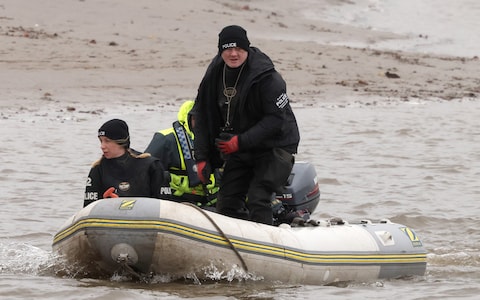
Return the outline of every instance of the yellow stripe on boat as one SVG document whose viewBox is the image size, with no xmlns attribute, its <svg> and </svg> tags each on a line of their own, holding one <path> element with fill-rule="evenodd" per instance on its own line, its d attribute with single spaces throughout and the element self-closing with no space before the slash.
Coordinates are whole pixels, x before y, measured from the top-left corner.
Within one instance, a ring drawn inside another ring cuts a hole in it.
<svg viewBox="0 0 480 300">
<path fill-rule="evenodd" d="M 362 253 L 356 254 L 337 254 L 308 252 L 265 244 L 261 244 L 233 238 L 229 239 L 237 250 L 243 251 L 296 261 L 311 264 L 379 264 L 426 263 L 426 253 L 403 253 L 387 254 L 366 254 Z M 175 234 L 197 240 L 224 247 L 229 247 L 228 241 L 221 235 L 197 229 L 168 221 L 152 220 L 127 220 L 115 219 L 87 218 L 79 221 L 56 234 L 52 244 L 56 244 L 63 240 L 68 238 L 77 232 L 88 228 L 97 229 L 102 228 L 155 230 Z"/>
</svg>

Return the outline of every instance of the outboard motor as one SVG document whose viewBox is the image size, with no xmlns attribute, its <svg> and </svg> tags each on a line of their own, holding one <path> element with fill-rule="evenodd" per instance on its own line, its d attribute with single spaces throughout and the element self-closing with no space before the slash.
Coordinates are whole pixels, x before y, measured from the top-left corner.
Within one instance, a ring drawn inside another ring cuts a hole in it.
<svg viewBox="0 0 480 300">
<path fill-rule="evenodd" d="M 277 194 L 272 204 L 274 212 L 274 218 L 279 219 L 276 223 L 285 221 L 289 222 L 291 218 L 300 216 L 301 218 L 304 213 L 310 214 L 314 212 L 319 202 L 320 194 L 317 175 L 314 167 L 311 163 L 300 161 L 302 162 L 295 162 L 282 194 Z"/>
</svg>

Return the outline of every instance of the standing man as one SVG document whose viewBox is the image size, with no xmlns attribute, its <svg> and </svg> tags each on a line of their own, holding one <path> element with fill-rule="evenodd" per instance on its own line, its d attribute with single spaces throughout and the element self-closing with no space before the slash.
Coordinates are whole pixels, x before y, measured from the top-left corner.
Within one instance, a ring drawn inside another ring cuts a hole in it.
<svg viewBox="0 0 480 300">
<path fill-rule="evenodd" d="M 251 47 L 245 29 L 236 25 L 226 26 L 219 34 L 218 53 L 210 64 L 199 87 L 194 109 L 196 113 L 195 140 L 195 157 L 198 176 L 206 184 L 212 169 L 223 166 L 223 170 L 216 208 L 219 213 L 230 216 L 272 225 L 273 220 L 272 215 L 271 200 L 275 193 L 280 191 L 290 175 L 299 142 L 299 130 L 286 91 L 286 83 L 275 69 L 271 59 L 257 48 Z"/>
</svg>

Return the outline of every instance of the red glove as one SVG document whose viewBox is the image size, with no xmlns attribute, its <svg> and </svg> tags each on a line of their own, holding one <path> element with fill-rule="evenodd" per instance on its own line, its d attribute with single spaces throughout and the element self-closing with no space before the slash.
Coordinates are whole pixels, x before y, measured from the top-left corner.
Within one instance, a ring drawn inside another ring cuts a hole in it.
<svg viewBox="0 0 480 300">
<path fill-rule="evenodd" d="M 198 161 L 196 164 L 197 171 L 197 175 L 200 180 L 203 184 L 207 184 L 210 183 L 209 177 L 210 179 L 211 170 L 210 165 L 205 161 Z"/>
<path fill-rule="evenodd" d="M 103 196 L 104 200 L 106 198 L 116 198 L 120 197 L 116 194 L 115 193 L 115 188 L 113 187 L 108 188 L 104 193 Z"/>
<path fill-rule="evenodd" d="M 239 149 L 238 139 L 238 135 L 233 135 L 222 133 L 218 139 L 216 139 L 216 145 L 220 152 L 224 154 L 231 154 L 238 151 Z"/>
</svg>

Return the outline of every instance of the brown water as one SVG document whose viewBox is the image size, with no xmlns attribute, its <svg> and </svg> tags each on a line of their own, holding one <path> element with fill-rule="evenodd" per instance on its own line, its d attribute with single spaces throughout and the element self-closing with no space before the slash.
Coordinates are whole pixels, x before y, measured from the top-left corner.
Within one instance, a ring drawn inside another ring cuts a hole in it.
<svg viewBox="0 0 480 300">
<path fill-rule="evenodd" d="M 220 282 L 196 284 L 191 280 L 171 283 L 159 277 L 150 283 L 125 282 L 122 277 L 106 280 L 73 278 L 74 274 L 62 272 L 51 252 L 52 237 L 66 219 L 82 206 L 84 183 L 90 165 L 100 154 L 95 130 L 110 117 L 120 117 L 130 123 L 133 147 L 143 151 L 155 130 L 169 127 L 176 115 L 176 107 L 157 108 L 143 105 L 117 107 L 114 114 L 106 113 L 94 114 L 76 110 L 71 112 L 52 104 L 27 110 L 3 110 L 0 115 L 2 146 L 0 150 L 0 193 L 2 200 L 0 238 L 0 299 L 167 299 L 318 299 L 324 297 L 339 299 L 357 298 L 372 299 L 474 299 L 480 294 L 480 217 L 480 123 L 480 101 L 463 100 L 448 102 L 390 102 L 380 105 L 352 104 L 344 106 L 321 104 L 316 107 L 294 107 L 303 136 L 297 159 L 309 161 L 315 165 L 321 185 L 321 203 L 316 214 L 318 218 L 337 216 L 350 220 L 387 218 L 414 228 L 429 252 L 427 274 L 421 277 L 351 283 L 335 286 L 310 286 L 243 280 L 234 276 Z"/>
</svg>

